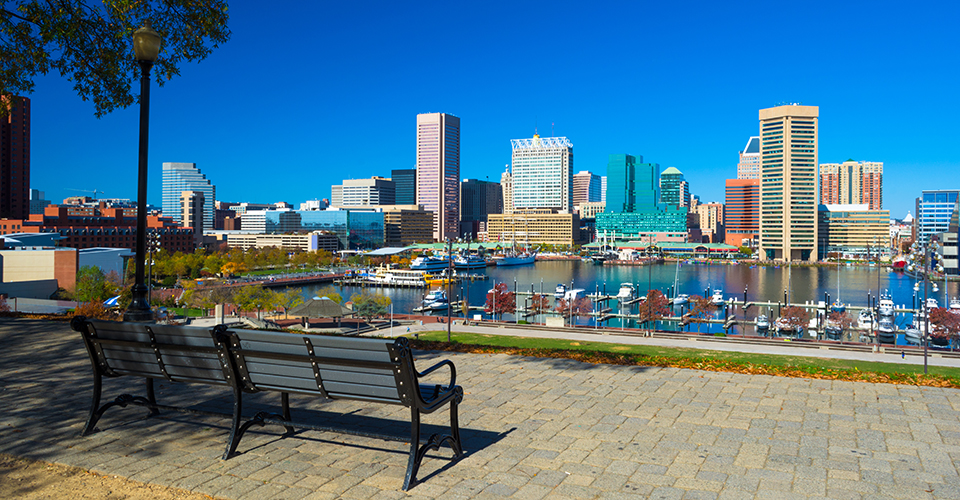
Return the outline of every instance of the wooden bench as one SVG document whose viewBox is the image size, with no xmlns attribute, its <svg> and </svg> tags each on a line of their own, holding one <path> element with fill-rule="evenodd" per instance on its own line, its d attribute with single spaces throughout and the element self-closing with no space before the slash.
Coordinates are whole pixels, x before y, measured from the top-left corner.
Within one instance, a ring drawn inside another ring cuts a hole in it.
<svg viewBox="0 0 960 500">
<path fill-rule="evenodd" d="M 280 424 L 290 433 L 296 427 L 339 432 L 346 431 L 292 420 L 289 402 L 290 393 L 333 399 L 344 399 L 405 406 L 411 410 L 410 452 L 403 490 L 415 485 L 417 472 L 425 454 L 446 444 L 452 448 L 455 460 L 463 455 L 458 420 L 458 406 L 464 396 L 462 388 L 456 385 L 456 367 L 447 359 L 421 372 L 416 371 L 408 340 L 323 336 L 252 330 L 229 330 L 222 326 L 206 328 L 98 321 L 77 317 L 70 323 L 82 336 L 93 366 L 94 384 L 92 407 L 82 435 L 91 434 L 104 411 L 113 406 L 125 407 L 129 404 L 147 406 L 154 415 L 160 408 L 202 414 L 225 415 L 156 404 L 152 379 L 164 379 L 174 382 L 222 385 L 231 389 L 234 397 L 233 423 L 223 459 L 229 459 L 235 452 L 245 432 L 253 425 Z M 121 395 L 110 403 L 100 406 L 102 378 L 106 377 L 137 376 L 146 378 L 146 396 Z M 281 392 L 281 414 L 260 412 L 245 422 L 242 416 L 242 394 L 263 391 Z M 420 414 L 436 412 L 450 404 L 450 435 L 432 435 L 421 445 Z M 444 367 L 450 370 L 449 384 L 422 384 L 420 379 Z M 357 434 L 391 439 L 395 437 L 368 433 Z"/>
</svg>

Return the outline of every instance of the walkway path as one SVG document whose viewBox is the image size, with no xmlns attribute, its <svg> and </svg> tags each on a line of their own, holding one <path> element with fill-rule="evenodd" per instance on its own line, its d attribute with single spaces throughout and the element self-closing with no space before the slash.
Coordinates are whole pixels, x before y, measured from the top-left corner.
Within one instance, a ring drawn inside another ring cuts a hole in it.
<svg viewBox="0 0 960 500">
<path fill-rule="evenodd" d="M 451 465 L 446 449 L 426 459 L 420 476 L 425 481 L 408 492 L 416 498 L 714 498 L 731 499 L 748 498 L 960 498 L 960 390 L 784 378 L 686 370 L 587 364 L 565 359 L 442 353 L 457 364 L 459 382 L 467 390 L 460 416 L 467 457 Z M 304 431 L 283 439 L 271 426 L 243 438 L 240 456 L 221 462 L 229 420 L 171 414 L 143 420 L 143 408 L 110 409 L 99 424 L 100 432 L 86 438 L 77 437 L 89 405 L 90 366 L 78 336 L 64 323 L 2 319 L 0 328 L 0 451 L 228 498 L 401 498 L 407 444 L 326 432 Z M 404 435 L 409 427 L 405 409 L 343 402 L 320 402 L 293 396 L 294 413 L 322 419 L 333 427 L 356 430 L 372 429 Z M 157 394 L 161 402 L 225 410 L 231 403 L 224 389 L 163 384 Z M 106 380 L 105 396 L 141 389 L 134 380 Z M 275 396 L 252 394 L 249 411 L 276 406 Z M 446 416 L 426 416 L 427 424 L 443 425 Z M 439 355 L 422 352 L 418 360 L 424 366 Z"/>
</svg>

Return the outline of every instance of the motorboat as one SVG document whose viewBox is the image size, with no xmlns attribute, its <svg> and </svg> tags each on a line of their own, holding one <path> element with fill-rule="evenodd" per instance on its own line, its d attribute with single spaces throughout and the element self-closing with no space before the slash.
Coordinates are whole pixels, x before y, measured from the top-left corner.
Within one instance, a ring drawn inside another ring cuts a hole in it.
<svg viewBox="0 0 960 500">
<path fill-rule="evenodd" d="M 476 255 L 469 254 L 467 255 L 459 255 L 454 260 L 454 265 L 455 269 L 463 270 L 474 269 L 484 269 L 488 266 L 486 260 Z"/>
<path fill-rule="evenodd" d="M 524 252 L 522 253 L 511 253 L 496 261 L 497 266 L 510 266 L 530 264 L 535 263 L 536 253 L 530 253 Z"/>
<path fill-rule="evenodd" d="M 632 300 L 635 298 L 636 290 L 632 283 L 622 283 L 618 292 L 617 297 L 620 302 L 627 302 Z"/>
<path fill-rule="evenodd" d="M 799 338 L 803 335 L 803 325 L 795 325 L 791 324 L 789 318 L 781 317 L 775 321 L 774 325 L 777 336 L 781 337 L 785 337 L 787 336 Z"/>
<path fill-rule="evenodd" d="M 891 318 L 882 316 L 879 322 L 877 330 L 878 339 L 880 343 L 890 344 L 894 344 L 896 340 L 896 327 Z"/>
<path fill-rule="evenodd" d="M 711 302 L 715 305 L 719 306 L 724 304 L 725 300 L 723 294 L 723 290 L 719 289 L 714 290 L 711 298 Z"/>
<path fill-rule="evenodd" d="M 689 295 L 685 294 L 678 294 L 672 301 L 673 305 L 683 305 L 688 303 L 689 301 Z"/>
<path fill-rule="evenodd" d="M 895 305 L 890 295 L 885 292 L 880 298 L 878 310 L 881 320 L 885 317 L 893 318 L 895 311 Z"/>
<path fill-rule="evenodd" d="M 413 270 L 434 271 L 446 269 L 450 266 L 450 257 L 421 256 L 412 260 L 409 268 Z"/>
<path fill-rule="evenodd" d="M 756 328 L 758 333 L 762 335 L 766 336 L 770 326 L 768 317 L 763 314 L 759 314 L 756 319 Z"/>
<path fill-rule="evenodd" d="M 585 289 L 570 289 L 565 292 L 563 296 L 563 300 L 567 301 L 569 303 L 581 298 L 585 297 Z"/>
<path fill-rule="evenodd" d="M 865 330 L 869 330 L 873 328 L 876 322 L 874 318 L 873 310 L 868 309 L 863 309 L 859 312 L 858 319 L 858 329 Z"/>
<path fill-rule="evenodd" d="M 842 340 L 843 328 L 839 322 L 828 319 L 825 323 L 824 330 L 825 335 L 827 339 L 832 340 Z"/>
<path fill-rule="evenodd" d="M 435 289 L 430 292 L 423 298 L 422 305 L 422 309 L 435 310 L 445 310 L 449 307 L 449 302 L 445 292 L 441 289 Z"/>
<path fill-rule="evenodd" d="M 923 329 L 922 328 L 922 323 L 918 320 L 913 323 L 904 329 L 904 338 L 907 343 L 914 345 L 919 345 L 921 341 Z"/>
<path fill-rule="evenodd" d="M 566 291 L 566 285 L 562 283 L 560 283 L 556 285 L 554 297 L 559 299 L 564 297 L 564 295 Z"/>
<path fill-rule="evenodd" d="M 931 297 L 930 297 L 926 299 L 926 309 L 928 310 L 940 308 L 938 302 L 935 298 Z"/>
<path fill-rule="evenodd" d="M 949 300 L 949 308 L 950 312 L 960 314 L 960 297 L 955 297 Z"/>
</svg>

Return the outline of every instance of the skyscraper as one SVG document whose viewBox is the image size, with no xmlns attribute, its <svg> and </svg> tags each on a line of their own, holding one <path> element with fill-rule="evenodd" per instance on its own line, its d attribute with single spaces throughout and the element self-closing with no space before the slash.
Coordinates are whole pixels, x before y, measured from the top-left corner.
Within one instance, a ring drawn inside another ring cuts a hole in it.
<svg viewBox="0 0 960 500">
<path fill-rule="evenodd" d="M 759 233 L 760 215 L 760 179 L 726 179 L 725 218 L 725 243 L 737 247 L 744 246 L 755 247 Z"/>
<path fill-rule="evenodd" d="M 596 214 L 596 228 L 598 235 L 603 234 L 619 240 L 639 239 L 652 243 L 666 241 L 686 242 L 687 230 L 687 208 L 660 204 L 660 165 L 655 163 L 638 163 L 643 161 L 643 157 L 621 154 L 610 154 L 608 162 L 607 171 L 608 185 L 604 212 Z"/>
<path fill-rule="evenodd" d="M 204 197 L 203 214 L 203 227 L 197 230 L 212 230 L 214 226 L 213 221 L 214 217 L 215 187 L 197 167 L 195 163 L 187 163 L 165 162 L 162 166 L 162 211 L 164 215 L 172 217 L 175 222 L 182 223 L 182 215 L 180 199 L 183 191 L 195 191 L 203 193 Z"/>
<path fill-rule="evenodd" d="M 512 193 L 514 209 L 550 208 L 567 213 L 572 213 L 573 201 L 573 146 L 570 140 L 565 137 L 550 137 L 542 138 L 536 135 L 532 138 L 511 140 L 512 150 Z"/>
<path fill-rule="evenodd" d="M 924 245 L 930 240 L 930 236 L 949 231 L 952 217 L 955 211 L 957 204 L 960 199 L 960 190 L 923 190 L 920 198 L 916 198 L 916 206 L 917 216 L 914 221 L 916 229 L 917 241 Z"/>
<path fill-rule="evenodd" d="M 841 164 L 827 163 L 820 165 L 820 204 L 868 204 L 870 210 L 882 210 L 882 184 L 883 162 L 858 162 L 850 160 Z"/>
<path fill-rule="evenodd" d="M 500 183 L 474 179 L 464 179 L 461 185 L 460 204 L 460 215 L 461 219 L 460 232 L 461 236 L 471 235 L 475 236 L 481 227 L 480 223 L 486 223 L 489 214 L 502 214 L 503 195 Z"/>
<path fill-rule="evenodd" d="M 674 167 L 669 167 L 660 174 L 659 182 L 660 196 L 660 203 L 671 205 L 678 207 L 690 207 L 690 192 L 689 185 L 685 180 L 682 172 Z"/>
<path fill-rule="evenodd" d="M 760 258 L 766 260 L 817 260 L 818 230 L 817 162 L 818 146 L 818 107 L 793 104 L 759 110 L 762 164 L 761 180 Z"/>
<path fill-rule="evenodd" d="M 737 179 L 759 179 L 761 162 L 760 153 L 760 139 L 757 135 L 749 138 L 748 142 L 743 151 L 739 152 L 739 161 L 737 171 Z"/>
<path fill-rule="evenodd" d="M 27 219 L 30 214 L 30 168 L 31 116 L 30 99 L 23 97 L 0 96 L 0 105 L 7 107 L 9 113 L 0 120 L 0 218 Z"/>
<path fill-rule="evenodd" d="M 416 171 L 417 179 L 416 188 L 417 204 L 434 213 L 434 237 L 436 241 L 444 241 L 448 238 L 457 238 L 459 226 L 460 140 L 460 118 L 444 113 L 417 114 L 417 162 Z"/>
<path fill-rule="evenodd" d="M 335 185 L 331 187 L 331 206 L 356 207 L 388 205 L 395 205 L 396 183 L 391 179 L 375 176 L 368 179 L 345 179 L 341 185 Z"/>
<path fill-rule="evenodd" d="M 412 169 L 396 169 L 392 170 L 391 177 L 395 185 L 396 205 L 413 205 L 417 203 L 416 190 L 416 168 Z"/>
<path fill-rule="evenodd" d="M 581 171 L 573 176 L 573 205 L 578 206 L 584 203 L 601 201 L 601 177 L 588 171 Z"/>
<path fill-rule="evenodd" d="M 608 183 L 607 187 L 605 212 L 634 212 L 637 206 L 636 187 L 636 173 L 637 157 L 625 154 L 611 154 L 608 159 L 607 172 Z M 650 186 L 655 190 L 654 203 L 659 199 L 658 185 Z M 644 161 L 640 156 L 639 161 Z"/>
<path fill-rule="evenodd" d="M 501 186 L 503 199 L 502 212 L 505 214 L 511 214 L 514 212 L 513 205 L 513 186 L 512 177 L 509 170 L 509 166 L 508 164 L 504 172 L 501 174 Z"/>
<path fill-rule="evenodd" d="M 600 201 L 605 203 L 606 201 L 607 183 L 607 176 L 601 176 L 601 197 Z"/>
</svg>

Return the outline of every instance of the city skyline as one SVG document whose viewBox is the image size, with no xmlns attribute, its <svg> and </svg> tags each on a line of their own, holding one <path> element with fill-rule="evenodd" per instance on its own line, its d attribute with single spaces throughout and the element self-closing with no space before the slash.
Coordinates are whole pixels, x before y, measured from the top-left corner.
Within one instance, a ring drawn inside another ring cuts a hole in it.
<svg viewBox="0 0 960 500">
<path fill-rule="evenodd" d="M 949 145 L 957 126 L 947 119 L 960 104 L 940 98 L 956 85 L 958 70 L 939 63 L 955 43 L 947 36 L 950 4 L 932 13 L 920 8 L 894 16 L 890 10 L 835 6 L 826 17 L 814 10 L 783 19 L 787 30 L 808 26 L 833 35 L 815 43 L 802 36 L 781 46 L 781 57 L 810 61 L 806 72 L 758 78 L 756 70 L 743 71 L 744 56 L 757 49 L 752 24 L 777 13 L 764 8 L 725 12 L 713 5 L 688 14 L 678 6 L 569 7 L 548 12 L 526 5 L 515 14 L 525 21 L 523 31 L 497 14 L 494 6 L 461 6 L 433 11 L 429 5 L 407 8 L 384 5 L 371 17 L 354 5 L 301 6 L 297 16 L 265 10 L 245 1 L 231 5 L 232 39 L 199 64 L 182 67 L 182 76 L 152 91 L 149 203 L 160 206 L 161 166 L 164 162 L 196 162 L 218 188 L 218 200 L 259 202 L 300 201 L 328 196 L 329 186 L 348 178 L 366 178 L 415 165 L 415 137 L 411 127 L 417 113 L 444 112 L 463 118 L 460 177 L 495 181 L 510 158 L 510 139 L 534 135 L 569 137 L 577 146 L 577 169 L 604 175 L 608 154 L 628 152 L 682 171 L 703 202 L 724 200 L 723 179 L 735 178 L 739 152 L 747 138 L 757 135 L 756 111 L 784 101 L 797 101 L 821 108 L 820 162 L 873 161 L 885 163 L 884 206 L 897 218 L 914 211 L 913 200 L 936 179 L 950 179 L 960 163 Z M 55 203 L 81 189 L 104 191 L 107 198 L 136 198 L 136 107 L 95 120 L 92 105 L 77 98 L 70 82 L 57 75 L 40 76 L 31 97 L 33 110 L 32 184 Z M 444 48 L 436 67 L 453 82 L 413 82 L 417 69 L 408 59 L 430 43 L 407 33 L 403 23 L 443 23 L 452 19 L 464 21 L 460 37 Z M 569 77 L 543 80 L 549 57 L 513 74 L 509 49 L 547 50 L 540 32 L 548 27 L 569 33 L 548 46 L 567 63 Z M 924 25 L 910 37 L 861 39 L 845 28 L 852 18 L 872 26 Z M 588 27 L 608 19 L 647 18 L 651 35 L 641 42 L 621 32 Z M 322 65 L 306 63 L 288 48 L 303 42 L 296 33 L 317 33 L 327 55 Z M 613 66 L 626 62 L 624 80 L 636 82 L 620 88 L 601 77 Z M 250 127 L 248 115 L 262 104 L 269 110 L 270 127 Z M 251 97 L 250 80 L 258 86 L 285 89 L 266 98 Z M 850 85 L 842 74 L 878 74 L 866 84 Z M 711 127 L 696 126 L 689 118 L 694 113 L 709 113 Z M 891 65 L 903 69 L 907 77 L 880 78 L 879 74 Z M 371 25 L 361 35 L 347 27 L 360 18 Z M 266 37 L 261 26 L 281 24 L 287 27 Z M 378 117 L 374 134 L 370 134 L 370 116 Z M 289 182 L 306 174 L 307 182 Z"/>
</svg>

